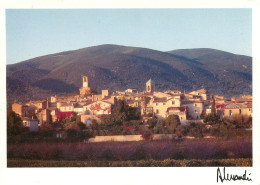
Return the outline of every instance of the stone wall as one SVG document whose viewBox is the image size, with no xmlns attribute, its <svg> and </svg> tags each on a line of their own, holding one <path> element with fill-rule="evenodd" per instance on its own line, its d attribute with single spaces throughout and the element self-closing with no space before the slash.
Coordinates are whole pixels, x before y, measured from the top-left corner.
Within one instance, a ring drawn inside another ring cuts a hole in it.
<svg viewBox="0 0 260 185">
<path fill-rule="evenodd" d="M 140 136 L 142 135 L 116 135 L 114 136 L 96 136 L 95 138 L 91 138 L 87 141 L 90 142 L 103 142 L 116 141 L 120 142 L 133 141 L 140 141 L 144 139 Z M 176 135 L 172 134 L 157 134 L 153 135 L 153 140 L 157 140 L 172 139 L 176 137 Z"/>
</svg>

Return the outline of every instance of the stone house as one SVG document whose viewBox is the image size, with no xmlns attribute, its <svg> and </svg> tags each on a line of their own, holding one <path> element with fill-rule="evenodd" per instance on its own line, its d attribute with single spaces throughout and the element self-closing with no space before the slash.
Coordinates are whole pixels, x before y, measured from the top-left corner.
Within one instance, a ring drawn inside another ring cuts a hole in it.
<svg viewBox="0 0 260 185">
<path fill-rule="evenodd" d="M 74 107 L 73 103 L 61 103 L 61 105 L 59 107 L 59 111 L 62 112 L 69 112 L 74 111 Z"/>
<path fill-rule="evenodd" d="M 200 89 L 195 91 L 190 92 L 190 94 L 200 96 L 201 98 L 201 100 L 209 100 L 210 99 L 210 95 L 209 95 L 208 91 L 203 88 L 204 89 Z"/>
<path fill-rule="evenodd" d="M 91 121 L 96 120 L 99 124 L 101 121 L 101 117 L 103 116 L 97 115 L 81 115 L 81 122 L 85 124 L 87 126 L 88 126 L 93 122 Z"/>
<path fill-rule="evenodd" d="M 12 111 L 13 111 L 21 117 L 26 116 L 27 115 L 29 110 L 29 106 L 17 103 L 13 103 L 15 104 L 12 104 Z"/>
<path fill-rule="evenodd" d="M 204 102 L 202 101 L 191 101 L 187 100 L 189 101 L 185 100 L 187 101 L 182 101 L 182 105 L 185 105 L 187 107 L 187 111 L 190 117 L 195 120 L 199 120 L 203 110 L 204 110 Z"/>
<path fill-rule="evenodd" d="M 52 119 L 53 123 L 54 122 L 58 120 L 57 114 L 58 116 L 58 109 L 55 107 L 49 107 L 48 109 L 50 113 L 50 115 Z"/>
<path fill-rule="evenodd" d="M 41 111 L 36 114 L 39 121 L 40 126 L 41 126 L 45 123 L 49 123 L 50 122 L 50 118 L 51 114 L 50 116 L 50 110 L 48 109 L 42 109 Z"/>
<path fill-rule="evenodd" d="M 183 107 L 169 107 L 167 110 L 167 117 L 170 115 L 177 115 L 179 116 L 180 122 L 183 126 L 184 125 L 187 123 L 186 114 L 186 106 L 181 106 Z"/>
<path fill-rule="evenodd" d="M 73 111 L 79 115 L 81 115 L 85 112 L 84 111 L 83 105 L 78 104 L 74 104 L 74 108 Z"/>
<path fill-rule="evenodd" d="M 180 96 L 171 96 L 173 97 L 156 98 L 152 100 L 152 104 L 154 115 L 159 119 L 163 119 L 167 118 L 167 109 L 171 107 L 180 107 L 181 105 L 181 100 Z"/>
<path fill-rule="evenodd" d="M 234 117 L 238 115 L 252 117 L 252 104 L 250 103 L 228 103 L 230 104 L 225 104 L 225 106 L 223 110 L 223 118 L 231 120 L 234 120 Z"/>
<path fill-rule="evenodd" d="M 34 106 L 37 111 L 41 110 L 42 109 L 46 109 L 48 105 L 49 101 L 48 103 L 47 100 L 41 100 L 37 101 L 31 101 L 26 104 L 26 105 L 30 106 Z"/>
<path fill-rule="evenodd" d="M 112 106 L 112 104 L 108 102 L 102 101 L 96 101 L 98 102 L 94 102 L 90 104 L 83 106 L 83 110 L 85 115 L 104 115 L 111 114 Z"/>
<path fill-rule="evenodd" d="M 29 131 L 32 132 L 37 132 L 39 131 L 39 127 L 38 125 L 39 121 L 36 119 L 29 118 L 27 117 L 23 117 L 22 120 L 23 125 L 28 128 L 29 128 Z"/>
</svg>

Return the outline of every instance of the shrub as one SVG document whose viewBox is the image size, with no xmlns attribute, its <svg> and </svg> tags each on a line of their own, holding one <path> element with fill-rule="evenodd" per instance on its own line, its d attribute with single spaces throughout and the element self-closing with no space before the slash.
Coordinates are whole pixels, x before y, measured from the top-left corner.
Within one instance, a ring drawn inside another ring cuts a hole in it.
<svg viewBox="0 0 260 185">
<path fill-rule="evenodd" d="M 170 132 L 174 133 L 176 129 L 180 124 L 180 120 L 178 115 L 171 115 L 167 117 L 165 121 L 165 125 L 168 130 L 170 130 Z"/>
<path fill-rule="evenodd" d="M 141 135 L 144 140 L 147 141 L 152 140 L 153 136 L 153 133 L 151 129 L 146 129 L 144 130 L 140 130 Z"/>
<path fill-rule="evenodd" d="M 212 124 L 210 125 L 215 124 L 222 122 L 220 120 L 220 116 L 215 113 L 210 113 L 212 114 L 205 115 L 203 119 L 204 123 L 208 124 Z"/>
<path fill-rule="evenodd" d="M 235 124 L 237 127 L 242 128 L 251 128 L 252 126 L 252 117 L 250 116 L 241 115 L 237 114 L 238 115 L 234 115 L 233 118 L 234 119 L 233 124 Z"/>
<path fill-rule="evenodd" d="M 149 128 L 154 128 L 156 125 L 158 121 L 159 120 L 155 117 L 153 118 L 148 119 L 147 123 L 149 126 Z"/>
<path fill-rule="evenodd" d="M 219 159 L 223 159 L 252 158 L 252 141 L 248 139 L 218 140 L 197 139 L 199 140 L 185 140 L 181 142 L 161 141 L 133 142 L 127 142 L 123 143 L 119 142 L 91 143 L 45 143 L 47 142 L 35 143 L 8 144 L 7 151 L 8 158 L 38 159 L 45 160 L 57 159 L 62 160 L 86 160 L 90 161 L 107 160 L 119 161 L 134 160 L 146 160 L 151 159 L 156 160 L 173 159 L 184 160 L 194 159 L 198 160 Z"/>
<path fill-rule="evenodd" d="M 54 130 L 53 126 L 49 123 L 47 123 L 43 124 L 40 128 L 40 134 L 45 137 L 49 137 L 53 136 L 54 132 Z"/>
<path fill-rule="evenodd" d="M 196 123 L 191 123 L 189 126 L 188 131 L 189 129 L 188 134 L 189 135 L 195 137 L 202 138 L 203 136 L 203 129 L 204 125 Z"/>
</svg>

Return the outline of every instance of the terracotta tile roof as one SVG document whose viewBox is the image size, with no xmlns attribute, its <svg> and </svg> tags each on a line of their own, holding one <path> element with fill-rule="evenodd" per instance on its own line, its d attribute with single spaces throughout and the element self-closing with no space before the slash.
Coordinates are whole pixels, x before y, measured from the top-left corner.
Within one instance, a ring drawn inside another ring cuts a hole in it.
<svg viewBox="0 0 260 185">
<path fill-rule="evenodd" d="M 230 109 L 245 108 L 250 108 L 252 107 L 252 103 L 251 106 L 251 107 L 250 106 L 250 105 L 242 103 L 229 103 L 231 104 L 227 104 L 225 105 L 225 109 Z"/>
<path fill-rule="evenodd" d="M 73 104 L 71 103 L 63 103 L 62 102 L 61 107 L 66 106 L 73 106 Z"/>
<path fill-rule="evenodd" d="M 167 102 L 167 98 L 165 97 L 163 98 L 158 98 L 153 101 L 155 103 L 163 102 Z"/>
<path fill-rule="evenodd" d="M 202 89 L 197 90 L 198 92 L 203 93 L 207 93 L 207 89 L 206 91 L 204 88 Z"/>
<path fill-rule="evenodd" d="M 185 104 L 199 103 L 204 103 L 204 101 L 190 100 L 185 100 L 180 103 Z"/>
<path fill-rule="evenodd" d="M 167 110 L 168 113 L 170 111 L 173 110 L 186 111 L 186 107 L 184 106 L 180 106 L 182 107 L 169 107 Z"/>
<path fill-rule="evenodd" d="M 78 104 L 73 106 L 75 107 L 73 108 L 83 108 L 83 106 Z"/>
</svg>

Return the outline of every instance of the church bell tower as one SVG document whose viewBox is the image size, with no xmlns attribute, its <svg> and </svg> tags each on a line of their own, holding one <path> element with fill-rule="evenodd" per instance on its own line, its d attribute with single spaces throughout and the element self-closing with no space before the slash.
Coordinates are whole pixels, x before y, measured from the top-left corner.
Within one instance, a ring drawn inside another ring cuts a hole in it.
<svg viewBox="0 0 260 185">
<path fill-rule="evenodd" d="M 146 92 L 150 92 L 148 93 L 154 92 L 155 88 L 155 84 L 154 83 L 151 79 L 147 81 L 146 84 Z"/>
</svg>

